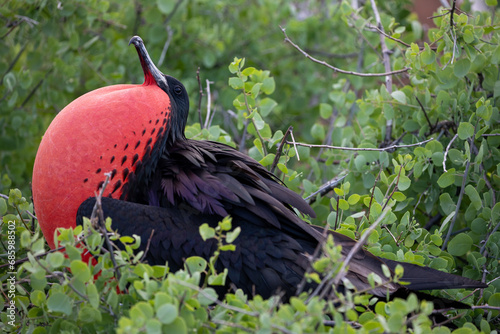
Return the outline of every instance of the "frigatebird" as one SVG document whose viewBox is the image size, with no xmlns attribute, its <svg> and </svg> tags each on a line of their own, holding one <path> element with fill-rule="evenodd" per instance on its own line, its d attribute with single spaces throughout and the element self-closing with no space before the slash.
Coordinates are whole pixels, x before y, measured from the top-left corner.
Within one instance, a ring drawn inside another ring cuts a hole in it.
<svg viewBox="0 0 500 334">
<path fill-rule="evenodd" d="M 95 200 L 92 196 L 103 186 L 104 172 L 111 171 L 111 181 L 102 198 L 103 213 L 112 218 L 112 228 L 124 235 L 138 234 L 142 239 L 141 249 L 146 250 L 146 241 L 150 241 L 145 260 L 151 264 L 168 264 L 172 271 L 182 268 L 184 260 L 192 255 L 208 259 L 217 247 L 215 239 L 203 241 L 199 233 L 199 226 L 205 223 L 213 227 L 226 216 L 232 216 L 233 228 L 240 227 L 242 232 L 234 242 L 235 251 L 221 253 L 216 264 L 218 270 L 228 269 L 227 286 L 233 285 L 249 294 L 257 294 L 266 298 L 279 292 L 286 298 L 296 294 L 297 288 L 311 265 L 311 256 L 326 237 L 321 230 L 304 221 L 296 212 L 314 217 L 314 211 L 300 196 L 289 189 L 274 175 L 253 159 L 229 146 L 216 142 L 187 139 L 184 134 L 189 108 L 188 94 L 180 81 L 159 71 L 152 61 L 140 37 L 136 36 L 129 41 L 137 50 L 145 77 L 144 85 L 117 85 L 94 90 L 73 101 L 58 114 L 48 129 L 40 145 L 35 162 L 33 177 L 33 198 L 42 231 L 50 246 L 54 247 L 54 233 L 58 227 L 72 227 L 85 216 L 90 216 Z M 385 297 L 387 293 L 396 295 L 413 290 L 424 290 L 486 287 L 483 283 L 417 265 L 382 259 L 361 248 L 350 262 L 346 277 L 358 290 L 367 290 L 376 296 Z M 404 267 L 403 281 L 410 283 L 407 287 L 393 282 L 372 289 L 367 276 L 373 272 L 383 277 L 382 264 L 394 270 L 398 263 Z M 333 231 L 329 231 L 345 256 L 357 241 Z M 316 283 L 308 282 L 304 290 L 314 289 Z"/>
</svg>

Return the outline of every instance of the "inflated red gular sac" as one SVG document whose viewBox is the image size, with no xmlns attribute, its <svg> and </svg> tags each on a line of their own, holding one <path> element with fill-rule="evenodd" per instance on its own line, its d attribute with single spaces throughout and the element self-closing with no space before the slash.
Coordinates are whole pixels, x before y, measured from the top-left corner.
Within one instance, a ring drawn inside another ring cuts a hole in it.
<svg viewBox="0 0 500 334">
<path fill-rule="evenodd" d="M 168 264 L 171 270 L 182 269 L 184 260 L 192 255 L 208 259 L 217 247 L 216 239 L 201 240 L 199 226 L 206 223 L 213 227 L 226 216 L 232 216 L 233 228 L 240 227 L 242 232 L 234 242 L 235 251 L 221 253 L 216 263 L 216 270 L 228 269 L 227 285 L 218 289 L 221 294 L 227 292 L 232 284 L 250 295 L 254 293 L 266 298 L 279 292 L 287 299 L 295 294 L 304 274 L 310 267 L 310 256 L 325 238 L 321 230 L 302 220 L 293 208 L 307 215 L 314 216 L 313 210 L 300 196 L 287 188 L 272 174 L 254 160 L 230 147 L 216 142 L 185 139 L 184 133 L 189 109 L 189 99 L 184 86 L 175 78 L 162 74 L 152 62 L 140 37 L 135 36 L 129 42 L 136 47 L 145 76 L 144 85 L 117 85 L 94 90 L 73 101 L 57 115 L 42 140 L 35 162 L 33 177 L 33 195 L 36 212 L 45 237 L 50 246 L 54 247 L 54 232 L 61 227 L 74 227 L 91 214 L 95 201 L 92 197 L 102 186 L 105 172 L 111 172 L 111 180 L 102 199 L 104 214 L 112 218 L 112 228 L 124 235 L 141 235 L 141 250 L 145 250 L 149 239 L 150 244 L 144 259 L 151 264 Z M 383 299 L 388 294 L 406 297 L 411 290 L 419 290 L 486 287 L 483 283 L 416 265 L 381 259 L 361 248 L 352 259 L 346 276 L 358 290 L 367 290 Z M 393 270 L 399 263 L 405 270 L 403 280 L 411 283 L 405 287 L 394 283 L 372 289 L 367 278 L 372 271 L 383 278 L 382 264 Z M 357 242 L 330 230 L 336 243 L 343 246 L 344 257 Z M 466 305 L 422 294 L 418 295 L 423 298 L 454 307 L 466 307 Z M 317 288 L 313 281 L 305 285 L 305 291 Z"/>
</svg>

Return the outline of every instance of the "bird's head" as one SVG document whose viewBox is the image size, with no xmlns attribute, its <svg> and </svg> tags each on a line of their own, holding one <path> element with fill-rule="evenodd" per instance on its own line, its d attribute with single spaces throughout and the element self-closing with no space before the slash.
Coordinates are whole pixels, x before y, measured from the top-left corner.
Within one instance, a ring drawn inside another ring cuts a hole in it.
<svg viewBox="0 0 500 334">
<path fill-rule="evenodd" d="M 174 141 L 180 138 L 184 138 L 184 130 L 186 125 L 189 109 L 189 100 L 187 92 L 184 86 L 180 81 L 173 77 L 162 73 L 156 66 L 151 59 L 149 55 L 142 39 L 138 36 L 133 36 L 128 43 L 134 45 L 137 51 L 145 77 L 144 85 L 155 85 L 160 88 L 169 96 L 172 110 L 171 117 L 171 133 L 168 139 Z"/>
</svg>

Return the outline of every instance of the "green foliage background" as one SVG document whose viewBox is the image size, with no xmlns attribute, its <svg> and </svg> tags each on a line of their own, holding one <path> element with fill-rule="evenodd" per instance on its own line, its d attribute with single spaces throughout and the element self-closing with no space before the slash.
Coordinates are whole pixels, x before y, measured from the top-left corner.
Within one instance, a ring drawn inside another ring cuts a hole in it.
<svg viewBox="0 0 500 334">
<path fill-rule="evenodd" d="M 228 142 L 271 168 L 277 147 L 290 124 L 297 142 L 348 147 L 378 148 L 398 144 L 414 144 L 432 139 L 422 145 L 382 151 L 351 151 L 286 145 L 275 171 L 289 187 L 307 197 L 337 175 L 348 172 L 345 182 L 326 194 L 313 195 L 310 200 L 318 216 L 312 223 L 323 226 L 327 224 L 356 239 L 383 214 L 382 223 L 370 236 L 366 247 L 376 255 L 421 264 L 490 283 L 489 288 L 473 293 L 455 290 L 443 295 L 477 305 L 500 306 L 499 234 L 500 206 L 498 202 L 500 184 L 499 69 L 500 57 L 498 11 L 494 0 L 489 13 L 454 13 L 452 28 L 449 13 L 443 9 L 434 20 L 436 27 L 425 32 L 405 1 L 376 1 L 385 32 L 395 39 L 383 39 L 390 51 L 390 70 L 409 68 L 407 73 L 393 77 L 392 89 L 385 86 L 385 77 L 364 77 L 340 74 L 307 59 L 284 40 L 280 24 L 292 40 L 313 56 L 344 70 L 366 73 L 385 73 L 379 33 L 370 27 L 377 24 L 371 4 L 353 10 L 349 2 L 314 2 L 261 0 L 179 1 L 10 1 L 0 7 L 0 81 L 0 192 L 10 196 L 0 200 L 0 213 L 3 217 L 1 246 L 7 250 L 8 220 L 16 220 L 17 260 L 29 256 L 29 260 L 17 266 L 17 322 L 23 332 L 34 330 L 103 331 L 118 327 L 123 332 L 194 328 L 200 331 L 235 331 L 241 326 L 256 331 L 351 331 L 402 332 L 410 325 L 424 332 L 430 325 L 426 319 L 432 308 L 415 300 L 381 303 L 372 311 L 365 306 L 374 302 L 361 294 L 348 297 L 337 311 L 320 299 L 307 300 L 303 295 L 286 306 L 256 298 L 250 301 L 240 294 L 230 295 L 222 302 L 238 310 L 220 306 L 210 309 L 212 291 L 194 289 L 201 277 L 192 271 L 166 275 L 165 269 L 125 262 L 120 285 L 129 282 L 131 293 L 119 296 L 104 283 L 105 274 L 94 283 L 90 273 L 111 267 L 109 257 L 90 269 L 79 262 L 79 253 L 63 259 L 58 251 L 48 256 L 37 225 L 25 212 L 33 210 L 29 198 L 31 173 L 38 143 L 53 117 L 73 99 L 95 88 L 119 83 L 142 83 L 142 73 L 134 50 L 126 45 L 132 35 L 141 35 L 155 63 L 159 63 L 164 49 L 168 48 L 159 69 L 182 80 L 191 96 L 191 112 L 187 136 Z M 491 332 L 498 324 L 498 309 L 469 310 L 455 321 L 465 331 Z M 199 90 L 196 74 L 198 66 L 205 94 L 200 107 L 204 124 L 207 110 L 206 79 L 210 82 L 212 120 L 202 129 L 198 112 Z M 69 231 L 61 240 L 69 250 L 73 234 Z M 7 268 L 1 267 L 2 289 L 6 289 Z M 363 306 L 359 315 L 348 306 L 355 301 Z M 467 12 L 471 9 L 466 0 L 461 9 Z M 103 240 L 92 237 L 94 248 Z M 325 316 L 335 320 L 335 326 L 325 321 Z M 333 246 L 328 258 L 337 256 Z M 388 134 L 387 122 L 393 122 Z"/>
</svg>

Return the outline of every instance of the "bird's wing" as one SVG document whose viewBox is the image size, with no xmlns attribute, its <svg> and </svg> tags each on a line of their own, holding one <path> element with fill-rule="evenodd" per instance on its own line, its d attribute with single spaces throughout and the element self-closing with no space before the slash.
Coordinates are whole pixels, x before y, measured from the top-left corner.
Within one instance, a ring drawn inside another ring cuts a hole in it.
<svg viewBox="0 0 500 334">
<path fill-rule="evenodd" d="M 225 251 L 220 253 L 216 266 L 219 273 L 228 268 L 228 279 L 224 293 L 228 291 L 230 283 L 241 289 L 248 295 L 258 294 L 266 298 L 282 291 L 288 297 L 293 296 L 309 264 L 304 254 L 313 250 L 314 244 L 302 244 L 286 234 L 272 228 L 261 228 L 247 222 L 233 221 L 233 228 L 241 226 L 241 232 L 233 243 L 236 247 L 235 251 Z M 217 248 L 217 240 L 212 238 L 205 241 L 200 237 L 199 228 L 204 223 L 217 227 L 218 219 L 216 215 L 203 214 L 191 208 L 164 208 L 140 204 L 109 198 L 102 198 L 103 216 L 112 218 L 112 229 L 116 230 L 122 235 L 139 235 L 141 239 L 140 250 L 144 251 L 149 243 L 145 259 L 151 265 L 168 263 L 169 268 L 173 271 L 181 269 L 186 258 L 193 256 L 199 256 L 208 260 Z M 96 199 L 90 197 L 80 205 L 77 215 L 77 224 L 82 224 L 83 218 L 91 215 Z"/>
<path fill-rule="evenodd" d="M 159 162 L 155 178 L 151 184 L 150 199 L 149 204 L 165 207 L 173 207 L 182 203 L 206 214 L 213 214 L 222 217 L 230 215 L 235 219 L 242 219 L 258 226 L 271 226 L 297 237 L 306 234 L 318 241 L 321 236 L 297 215 L 293 207 L 310 216 L 314 216 L 314 212 L 308 204 L 297 194 L 286 187 L 272 174 L 256 161 L 224 144 L 206 141 L 183 140 L 177 142 L 167 150 Z"/>
</svg>

